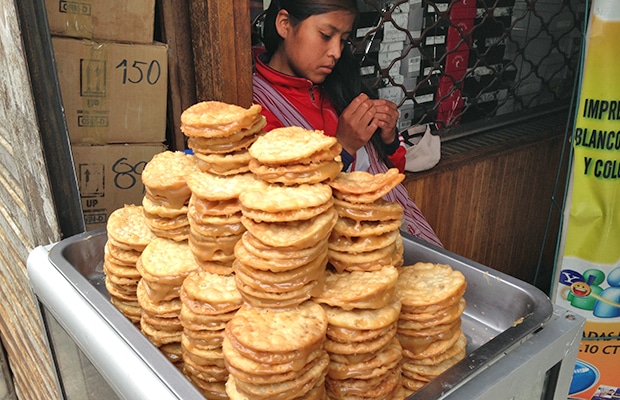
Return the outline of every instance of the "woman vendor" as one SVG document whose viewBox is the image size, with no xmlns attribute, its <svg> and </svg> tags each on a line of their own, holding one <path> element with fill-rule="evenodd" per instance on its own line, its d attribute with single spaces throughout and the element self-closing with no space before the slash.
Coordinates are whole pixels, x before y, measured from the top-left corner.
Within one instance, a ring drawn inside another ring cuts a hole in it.
<svg viewBox="0 0 620 400">
<path fill-rule="evenodd" d="M 379 99 L 363 86 L 358 64 L 349 45 L 358 13 L 356 0 L 272 0 L 265 14 L 262 36 L 265 51 L 256 56 L 253 80 L 254 102 L 261 105 L 267 121 L 266 130 L 286 126 L 299 126 L 307 129 L 322 130 L 325 134 L 336 137 L 343 148 L 341 155 L 345 171 L 361 170 L 373 173 L 382 173 L 393 166 L 403 172 L 405 164 L 405 149 L 401 144 L 402 139 L 396 129 L 399 114 L 396 104 L 387 100 Z M 404 231 L 441 247 L 441 242 L 419 209 L 411 199 L 401 183 L 386 196 L 386 200 L 399 202 L 404 208 Z"/>
</svg>

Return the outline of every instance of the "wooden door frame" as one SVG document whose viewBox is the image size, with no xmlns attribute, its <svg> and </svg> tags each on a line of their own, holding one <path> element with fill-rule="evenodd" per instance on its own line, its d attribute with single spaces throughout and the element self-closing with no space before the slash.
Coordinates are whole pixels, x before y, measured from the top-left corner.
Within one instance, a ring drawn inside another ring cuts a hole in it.
<svg viewBox="0 0 620 400">
<path fill-rule="evenodd" d="M 216 100 L 235 104 L 245 107 L 250 107 L 252 100 L 252 63 L 250 1 L 246 0 L 225 1 L 217 0 L 189 0 L 192 40 L 194 55 L 194 68 L 196 75 L 196 92 L 198 101 L 209 100 Z"/>
</svg>

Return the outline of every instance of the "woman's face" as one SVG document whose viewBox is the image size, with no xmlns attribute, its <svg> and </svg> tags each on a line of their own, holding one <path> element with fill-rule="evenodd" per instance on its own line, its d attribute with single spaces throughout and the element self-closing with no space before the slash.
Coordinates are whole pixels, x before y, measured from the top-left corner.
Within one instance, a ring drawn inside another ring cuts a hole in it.
<svg viewBox="0 0 620 400">
<path fill-rule="evenodd" d="M 289 75 L 306 78 L 316 84 L 321 84 L 332 71 L 336 63 L 340 58 L 344 47 L 350 36 L 355 16 L 352 12 L 344 11 L 336 11 L 310 16 L 294 27 L 291 22 L 286 11 L 281 10 L 276 20 L 276 27 L 279 33 L 284 39 L 280 46 L 273 56 L 269 64 L 272 68 Z"/>
</svg>

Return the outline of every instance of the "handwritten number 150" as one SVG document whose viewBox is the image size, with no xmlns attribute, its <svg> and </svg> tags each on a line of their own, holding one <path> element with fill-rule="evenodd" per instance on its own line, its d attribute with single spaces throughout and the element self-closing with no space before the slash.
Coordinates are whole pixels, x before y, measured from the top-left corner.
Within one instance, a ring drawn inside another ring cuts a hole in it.
<svg viewBox="0 0 620 400">
<path fill-rule="evenodd" d="M 123 77 L 122 80 L 122 84 L 130 83 L 135 84 L 141 83 L 144 79 L 149 85 L 155 85 L 161 77 L 161 66 L 157 60 L 153 60 L 149 62 L 139 61 L 134 61 L 130 66 L 127 59 L 124 59 L 114 68 L 122 70 Z"/>
</svg>

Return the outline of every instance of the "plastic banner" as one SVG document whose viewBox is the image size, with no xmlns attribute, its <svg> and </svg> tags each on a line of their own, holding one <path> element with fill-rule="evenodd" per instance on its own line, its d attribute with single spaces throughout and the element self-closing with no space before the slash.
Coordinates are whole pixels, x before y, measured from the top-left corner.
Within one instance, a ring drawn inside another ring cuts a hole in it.
<svg viewBox="0 0 620 400">
<path fill-rule="evenodd" d="M 594 0 L 591 7 L 586 39 L 578 107 L 572 139 L 573 149 L 572 173 L 565 211 L 565 222 L 558 253 L 558 265 L 554 282 L 553 296 L 555 303 L 585 317 L 586 321 L 569 394 L 570 399 L 596 400 L 620 398 L 620 44 L 620 0 Z"/>
</svg>

